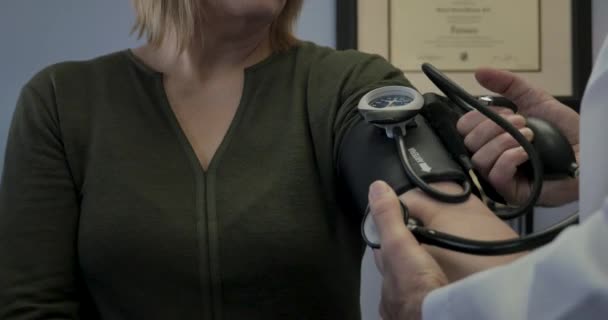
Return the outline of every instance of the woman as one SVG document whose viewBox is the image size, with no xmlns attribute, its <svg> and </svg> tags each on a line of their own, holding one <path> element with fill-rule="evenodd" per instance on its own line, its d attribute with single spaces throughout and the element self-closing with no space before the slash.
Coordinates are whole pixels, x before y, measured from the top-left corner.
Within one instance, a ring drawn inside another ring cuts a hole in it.
<svg viewBox="0 0 608 320">
<path fill-rule="evenodd" d="M 96 318 L 107 319 L 268 319 L 272 318 L 359 319 L 359 277 L 363 247 L 359 234 L 360 215 L 343 209 L 349 198 L 340 196 L 334 161 L 343 132 L 360 119 L 353 102 L 372 88 L 389 84 L 410 85 L 400 72 L 381 58 L 351 51 L 339 52 L 295 40 L 290 31 L 302 3 L 297 0 L 156 0 L 133 0 L 137 15 L 135 30 L 148 39 L 147 45 L 86 61 L 61 63 L 44 69 L 25 85 L 19 100 L 10 132 L 0 196 L 0 319 Z"/>
</svg>

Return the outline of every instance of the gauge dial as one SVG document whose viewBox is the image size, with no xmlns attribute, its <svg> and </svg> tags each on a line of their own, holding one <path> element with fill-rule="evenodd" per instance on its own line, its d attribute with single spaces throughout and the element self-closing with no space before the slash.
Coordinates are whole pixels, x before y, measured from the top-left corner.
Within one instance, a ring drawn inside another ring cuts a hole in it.
<svg viewBox="0 0 608 320">
<path fill-rule="evenodd" d="M 389 95 L 385 96 L 382 96 L 372 100 L 369 104 L 371 107 L 378 108 L 395 107 L 404 106 L 412 102 L 413 98 L 409 96 L 401 95 Z"/>
</svg>

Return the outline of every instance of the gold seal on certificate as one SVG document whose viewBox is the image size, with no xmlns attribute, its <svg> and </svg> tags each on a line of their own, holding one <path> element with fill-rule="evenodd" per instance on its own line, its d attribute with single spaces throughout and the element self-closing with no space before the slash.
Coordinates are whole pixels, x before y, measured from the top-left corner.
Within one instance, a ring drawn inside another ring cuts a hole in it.
<svg viewBox="0 0 608 320">
<path fill-rule="evenodd" d="M 418 71 L 422 63 L 429 62 L 445 71 L 471 71 L 480 66 L 488 66 L 515 71 L 539 71 L 541 67 L 540 30 L 541 26 L 540 9 L 540 0 L 399 0 L 391 1 L 390 50 L 391 61 L 397 66 L 406 71 Z"/>
</svg>

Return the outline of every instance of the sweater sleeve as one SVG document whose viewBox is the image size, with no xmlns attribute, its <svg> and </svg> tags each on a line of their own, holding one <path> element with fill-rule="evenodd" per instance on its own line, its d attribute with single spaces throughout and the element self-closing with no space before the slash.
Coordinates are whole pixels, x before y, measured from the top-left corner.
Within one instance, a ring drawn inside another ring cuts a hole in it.
<svg viewBox="0 0 608 320">
<path fill-rule="evenodd" d="M 316 145 L 318 161 L 323 164 L 321 168 L 322 176 L 338 181 L 337 163 L 341 142 L 344 136 L 349 129 L 363 119 L 359 113 L 357 107 L 360 98 L 369 91 L 382 86 L 393 85 L 412 86 L 401 71 L 393 66 L 381 56 L 362 53 L 352 50 L 345 51 L 332 51 L 315 59 L 309 78 L 308 90 L 308 99 L 310 107 L 310 120 L 313 137 Z"/>
<path fill-rule="evenodd" d="M 63 147 L 59 120 L 53 98 L 51 81 L 47 80 L 48 86 L 26 85 L 22 91 L 14 114 L 9 134 L 0 192 L 0 319 L 78 319 L 79 302 L 76 276 L 77 266 L 76 243 L 79 206 L 79 196 L 74 184 Z"/>
<path fill-rule="evenodd" d="M 383 86 L 398 85 L 412 87 L 411 83 L 406 79 L 403 72 L 393 66 L 382 57 L 375 55 L 362 55 L 347 71 L 342 79 L 341 87 L 338 88 L 339 92 L 336 96 L 339 100 L 335 102 L 337 107 L 334 120 L 332 125 L 334 141 L 334 147 L 333 154 L 334 164 L 337 159 L 342 139 L 348 130 L 355 124 L 364 120 L 357 108 L 359 101 L 365 94 L 372 90 Z"/>
</svg>

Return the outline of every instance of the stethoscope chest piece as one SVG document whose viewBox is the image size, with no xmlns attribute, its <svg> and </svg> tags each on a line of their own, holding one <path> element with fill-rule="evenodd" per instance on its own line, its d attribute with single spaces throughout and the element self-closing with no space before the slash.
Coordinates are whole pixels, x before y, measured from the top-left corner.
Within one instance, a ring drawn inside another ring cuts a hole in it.
<svg viewBox="0 0 608 320">
<path fill-rule="evenodd" d="M 364 240 L 368 246 L 374 249 L 379 249 L 381 246 L 381 239 L 379 231 L 373 218 L 373 215 L 371 211 L 369 205 L 365 212 L 363 221 L 361 225 L 361 230 L 362 236 Z M 403 218 L 403 222 L 408 226 L 412 225 L 413 221 L 411 221 L 407 207 L 402 203 L 400 202 L 401 207 L 401 211 Z"/>
</svg>

